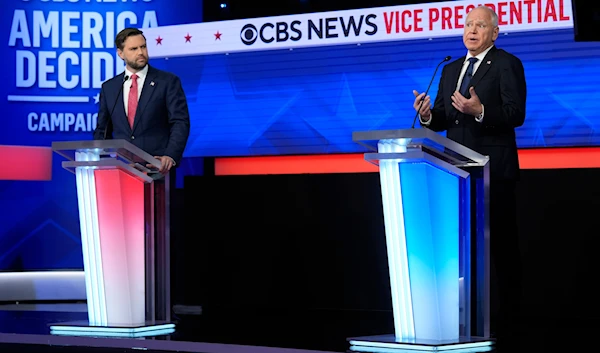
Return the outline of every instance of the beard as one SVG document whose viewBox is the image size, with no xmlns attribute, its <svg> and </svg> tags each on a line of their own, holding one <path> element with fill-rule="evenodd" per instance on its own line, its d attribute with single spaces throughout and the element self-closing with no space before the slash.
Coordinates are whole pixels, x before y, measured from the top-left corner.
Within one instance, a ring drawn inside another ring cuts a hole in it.
<svg viewBox="0 0 600 353">
<path fill-rule="evenodd" d="M 139 70 L 143 69 L 146 65 L 148 61 L 148 57 L 144 57 L 145 60 L 141 63 L 137 61 L 132 61 L 126 60 L 126 64 L 131 68 L 135 70 Z"/>
</svg>

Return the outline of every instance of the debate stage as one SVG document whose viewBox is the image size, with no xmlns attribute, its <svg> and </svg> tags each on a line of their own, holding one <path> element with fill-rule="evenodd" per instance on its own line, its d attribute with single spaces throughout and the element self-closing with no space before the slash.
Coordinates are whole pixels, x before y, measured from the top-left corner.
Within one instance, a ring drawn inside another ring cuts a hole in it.
<svg viewBox="0 0 600 353">
<path fill-rule="evenodd" d="M 81 352 L 98 353 L 170 352 L 225 353 L 317 353 L 350 352 L 344 331 L 349 332 L 348 327 L 362 324 L 365 328 L 379 320 L 385 320 L 386 313 L 349 313 L 345 315 L 338 313 L 327 314 L 315 312 L 311 315 L 290 312 L 266 314 L 255 311 L 251 316 L 244 312 L 237 315 L 224 315 L 220 318 L 199 316 L 177 318 L 177 330 L 169 335 L 147 338 L 72 337 L 51 335 L 49 325 L 58 321 L 82 320 L 87 316 L 84 304 L 13 305 L 15 304 L 0 305 L 0 352 L 7 353 L 17 352 L 30 353 L 77 353 Z M 592 346 L 586 343 L 585 337 L 591 337 L 597 326 L 592 320 L 569 321 L 538 318 L 523 322 L 522 334 L 519 340 L 489 351 L 493 353 L 526 352 L 542 353 L 564 349 L 569 352 L 589 352 Z M 402 353 L 402 350 L 390 350 L 389 353 Z M 349 322 L 343 318 L 350 318 Z"/>
<path fill-rule="evenodd" d="M 0 352 L 38 352 L 42 353 L 65 352 L 95 352 L 100 353 L 123 352 L 187 352 L 210 353 L 316 353 L 347 352 L 349 347 L 340 329 L 341 324 L 340 320 L 325 319 L 326 323 L 320 322 L 323 318 L 314 317 L 312 325 L 316 330 L 311 336 L 310 329 L 300 330 L 296 333 L 289 331 L 298 325 L 285 325 L 290 329 L 277 330 L 272 323 L 260 323 L 266 318 L 264 314 L 256 316 L 255 325 L 250 325 L 245 328 L 239 327 L 249 320 L 232 321 L 228 324 L 214 318 L 179 318 L 176 332 L 155 337 L 137 338 L 116 338 L 93 336 L 63 336 L 50 334 L 50 325 L 61 321 L 85 320 L 87 316 L 85 304 L 49 304 L 43 305 L 20 304 L 5 304 L 0 307 Z M 272 316 L 274 320 L 290 320 L 289 315 L 279 313 Z M 331 333 L 329 337 L 317 332 L 326 330 L 327 324 Z M 307 321 L 307 316 L 299 315 L 298 321 Z M 334 350 L 319 350 L 318 346 L 338 349 Z M 216 332 L 208 326 L 215 326 L 224 331 Z M 488 350 L 456 351 L 458 352 L 483 352 Z M 271 328 L 271 331 L 263 331 L 261 327 Z M 400 350 L 392 350 L 389 352 L 403 352 Z M 304 322 L 308 327 L 312 323 Z"/>
<path fill-rule="evenodd" d="M 394 332 L 378 181 L 376 173 L 363 173 L 206 177 L 187 177 L 178 202 L 184 212 L 177 216 L 176 236 L 173 240 L 172 292 L 174 305 L 202 307 L 201 313 L 187 314 L 173 311 L 174 333 L 152 338 L 112 338 L 56 336 L 50 334 L 49 324 L 87 319 L 86 303 L 17 304 L 4 302 L 0 307 L 0 352 L 161 352 L 252 353 L 349 352 L 349 337 L 388 334 Z M 507 346 L 498 346 L 497 352 L 542 352 L 559 349 L 570 352 L 591 351 L 600 316 L 594 286 L 597 245 L 595 223 L 599 206 L 600 184 L 585 182 L 600 177 L 600 169 L 567 169 L 524 170 L 518 189 L 520 237 L 524 276 L 520 322 L 513 324 L 515 339 Z M 215 224 L 222 228 L 219 232 L 208 232 Z M 225 222 L 236 214 L 236 222 Z"/>
<path fill-rule="evenodd" d="M 86 304 L 79 304 L 43 304 L 39 305 L 27 304 L 10 304 L 0 305 L 0 352 L 107 352 L 192 352 L 215 353 L 290 353 L 319 352 L 314 350 L 308 350 L 237 344 L 233 343 L 236 339 L 235 323 L 232 323 L 231 337 L 224 339 L 225 344 L 213 339 L 222 336 L 228 336 L 227 331 L 211 339 L 210 334 L 211 330 L 203 330 L 198 323 L 186 324 L 185 320 L 177 322 L 181 324 L 174 333 L 155 337 L 135 338 L 124 338 L 93 336 L 75 336 L 63 336 L 50 334 L 50 325 L 59 322 L 87 319 Z"/>
</svg>

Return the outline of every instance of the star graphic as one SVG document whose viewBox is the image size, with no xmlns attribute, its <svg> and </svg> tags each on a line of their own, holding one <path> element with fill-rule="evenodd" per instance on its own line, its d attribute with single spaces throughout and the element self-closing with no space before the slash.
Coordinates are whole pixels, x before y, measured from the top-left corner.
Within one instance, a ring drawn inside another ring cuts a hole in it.
<svg viewBox="0 0 600 353">
<path fill-rule="evenodd" d="M 191 37 L 189 34 L 189 33 L 184 37 L 186 40 L 186 42 L 191 42 L 192 35 Z"/>
<path fill-rule="evenodd" d="M 94 102 L 94 104 L 98 104 L 99 103 L 99 99 L 100 95 L 98 92 L 97 94 L 93 96 Z"/>
<path fill-rule="evenodd" d="M 221 37 L 222 33 L 218 33 L 220 32 L 218 30 L 217 33 L 214 34 L 215 38 L 215 40 L 221 40 Z"/>
<path fill-rule="evenodd" d="M 160 34 L 157 39 L 156 37 L 156 44 L 158 45 L 162 45 L 162 40 L 164 39 L 160 37 Z"/>
</svg>

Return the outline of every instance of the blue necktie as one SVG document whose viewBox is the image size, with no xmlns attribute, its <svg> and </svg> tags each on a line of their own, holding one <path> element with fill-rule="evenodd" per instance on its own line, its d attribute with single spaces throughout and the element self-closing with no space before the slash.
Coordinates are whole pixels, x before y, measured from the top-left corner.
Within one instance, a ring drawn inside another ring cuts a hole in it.
<svg viewBox="0 0 600 353">
<path fill-rule="evenodd" d="M 478 59 L 474 57 L 472 57 L 468 59 L 469 63 L 469 65 L 466 71 L 461 84 L 459 92 L 464 96 L 466 97 L 468 92 L 469 84 L 473 75 L 474 64 Z"/>
</svg>

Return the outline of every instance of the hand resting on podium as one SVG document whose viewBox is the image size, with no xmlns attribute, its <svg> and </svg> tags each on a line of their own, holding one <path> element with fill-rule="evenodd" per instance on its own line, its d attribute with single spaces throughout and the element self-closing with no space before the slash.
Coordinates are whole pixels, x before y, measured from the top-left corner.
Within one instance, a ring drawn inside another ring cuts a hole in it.
<svg viewBox="0 0 600 353">
<path fill-rule="evenodd" d="M 151 164 L 147 164 L 147 167 L 152 170 L 152 171 L 162 173 L 160 174 L 165 175 L 171 170 L 169 169 L 173 168 L 176 164 L 172 157 L 166 156 L 155 156 L 155 158 L 159 160 L 161 164 L 160 168 L 157 169 L 155 166 Z"/>
</svg>

